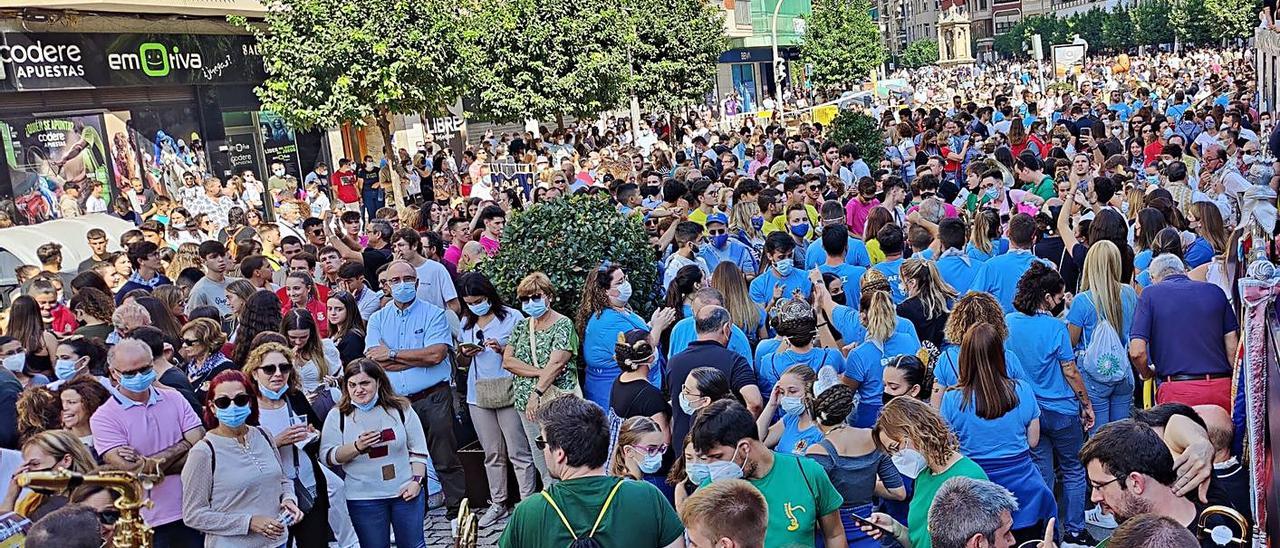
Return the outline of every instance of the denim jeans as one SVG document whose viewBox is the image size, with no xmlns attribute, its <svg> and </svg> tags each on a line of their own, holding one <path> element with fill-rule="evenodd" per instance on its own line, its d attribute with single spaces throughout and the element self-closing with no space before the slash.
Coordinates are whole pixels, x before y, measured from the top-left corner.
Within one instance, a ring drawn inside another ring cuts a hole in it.
<svg viewBox="0 0 1280 548">
<path fill-rule="evenodd" d="M 1067 533 L 1077 533 L 1085 529 L 1084 514 L 1086 478 L 1085 470 L 1078 456 L 1084 441 L 1084 430 L 1079 416 L 1059 413 L 1041 409 L 1039 443 L 1033 450 L 1034 459 L 1047 485 L 1052 489 L 1055 484 L 1055 467 L 1063 482 L 1060 508 L 1063 512 L 1063 530 Z"/>
<path fill-rule="evenodd" d="M 1130 375 L 1116 383 L 1106 383 L 1093 380 L 1088 373 L 1082 375 L 1095 416 L 1095 424 L 1089 431 L 1089 435 L 1094 434 L 1103 425 L 1130 417 L 1134 399 L 1134 378 Z"/>
<path fill-rule="evenodd" d="M 426 496 L 421 493 L 414 499 L 407 502 L 397 497 L 385 499 L 359 500 L 347 500 L 347 504 L 355 531 L 362 548 L 390 548 L 390 530 L 394 528 L 397 548 L 425 548 L 424 521 Z"/>
</svg>

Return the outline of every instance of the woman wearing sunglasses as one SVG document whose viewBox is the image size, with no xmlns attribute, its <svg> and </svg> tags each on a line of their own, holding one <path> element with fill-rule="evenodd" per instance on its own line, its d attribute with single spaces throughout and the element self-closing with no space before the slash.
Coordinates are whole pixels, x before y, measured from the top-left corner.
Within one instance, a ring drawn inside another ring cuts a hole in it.
<svg viewBox="0 0 1280 548">
<path fill-rule="evenodd" d="M 287 526 L 303 519 L 292 484 L 281 465 L 278 451 L 270 434 L 258 424 L 259 407 L 254 384 L 242 371 L 230 370 L 217 373 L 210 382 L 204 405 L 203 421 L 209 429 L 205 437 L 189 450 L 182 472 L 183 501 L 182 514 L 184 523 L 205 535 L 205 546 L 236 546 L 271 547 L 283 545 L 287 540 Z"/>
<path fill-rule="evenodd" d="M 295 494 L 298 486 L 305 488 L 314 505 L 304 511 L 306 517 L 288 528 L 299 547 L 326 547 L 330 532 L 328 514 L 330 508 L 329 479 L 319 463 L 319 440 L 318 431 L 323 425 L 301 389 L 300 376 L 294 366 L 295 358 L 292 350 L 278 343 L 269 342 L 255 347 L 242 370 L 255 383 L 260 426 L 271 436 L 285 474 L 294 484 Z M 344 507 L 341 516 L 346 522 Z"/>
<path fill-rule="evenodd" d="M 197 398 L 202 398 L 208 389 L 207 385 L 219 372 L 235 369 L 235 364 L 221 353 L 222 345 L 227 341 L 219 323 L 209 318 L 200 318 L 189 322 L 182 328 L 179 354 L 185 362 L 183 366 L 187 373 L 191 384 L 195 389 Z"/>
<path fill-rule="evenodd" d="M 423 522 L 426 498 L 421 492 L 428 458 L 426 439 L 418 414 L 409 409 L 410 401 L 396 395 L 383 369 L 374 361 L 362 358 L 345 366 L 342 398 L 326 417 L 322 434 L 320 455 L 329 466 L 342 466 L 345 471 L 346 504 L 360 545 L 365 548 L 390 548 L 389 530 L 394 530 L 397 547 L 425 548 Z"/>
</svg>

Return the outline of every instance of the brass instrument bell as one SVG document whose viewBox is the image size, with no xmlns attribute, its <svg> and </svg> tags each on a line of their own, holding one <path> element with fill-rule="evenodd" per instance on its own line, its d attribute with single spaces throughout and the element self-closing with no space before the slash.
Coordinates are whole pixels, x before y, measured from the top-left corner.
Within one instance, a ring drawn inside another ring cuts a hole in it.
<svg viewBox="0 0 1280 548">
<path fill-rule="evenodd" d="M 1221 546 L 1237 545 L 1246 546 L 1249 528 L 1247 521 L 1242 514 L 1230 507 L 1219 505 L 1207 506 L 1202 512 L 1197 523 L 1197 537 L 1202 540 L 1207 538 L 1216 545 Z M 1221 516 L 1232 522 L 1237 527 L 1238 534 L 1226 525 L 1221 524 L 1211 527 L 1208 524 L 1209 519 L 1215 516 Z"/>
</svg>

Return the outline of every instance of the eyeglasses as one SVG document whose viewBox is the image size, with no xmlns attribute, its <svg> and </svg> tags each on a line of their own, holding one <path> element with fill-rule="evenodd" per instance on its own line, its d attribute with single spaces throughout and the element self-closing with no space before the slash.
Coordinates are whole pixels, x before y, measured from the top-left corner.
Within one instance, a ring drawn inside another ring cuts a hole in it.
<svg viewBox="0 0 1280 548">
<path fill-rule="evenodd" d="M 647 455 L 662 454 L 666 452 L 668 448 L 668 444 L 661 444 L 657 445 L 633 445 L 631 447 Z"/>
<path fill-rule="evenodd" d="M 293 369 L 293 365 L 289 363 L 282 363 L 280 364 L 263 364 L 257 369 L 272 377 L 278 372 L 287 376 Z"/>
<path fill-rule="evenodd" d="M 545 450 L 548 444 L 546 440 L 543 435 L 538 435 L 534 440 L 535 444 L 539 450 Z"/>
<path fill-rule="evenodd" d="M 1105 482 L 1100 483 L 1091 481 L 1089 482 L 1092 489 L 1096 490 L 1100 490 L 1110 484 L 1120 481 L 1123 477 L 1115 477 L 1110 480 Z M 1122 489 L 1124 484 L 1121 484 Z"/>
<path fill-rule="evenodd" d="M 221 396 L 213 399 L 213 404 L 219 409 L 226 409 L 234 403 L 235 405 L 240 407 L 247 406 L 250 402 L 250 396 L 246 393 L 240 393 L 233 397 Z"/>
</svg>

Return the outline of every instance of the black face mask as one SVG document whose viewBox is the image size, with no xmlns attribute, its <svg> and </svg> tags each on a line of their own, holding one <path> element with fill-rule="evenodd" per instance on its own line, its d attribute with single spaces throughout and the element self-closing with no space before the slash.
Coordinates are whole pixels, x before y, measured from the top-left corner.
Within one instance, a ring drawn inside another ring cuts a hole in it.
<svg viewBox="0 0 1280 548">
<path fill-rule="evenodd" d="M 1066 303 L 1065 299 L 1060 299 L 1049 312 L 1054 316 L 1058 316 L 1062 313 L 1065 308 Z"/>
<path fill-rule="evenodd" d="M 899 396 L 897 396 L 887 393 L 883 393 L 882 396 L 882 400 L 883 404 L 887 404 L 893 399 Z"/>
<path fill-rule="evenodd" d="M 839 305 L 845 305 L 847 296 L 845 292 L 841 292 L 836 294 L 831 294 L 832 301 Z"/>
</svg>

